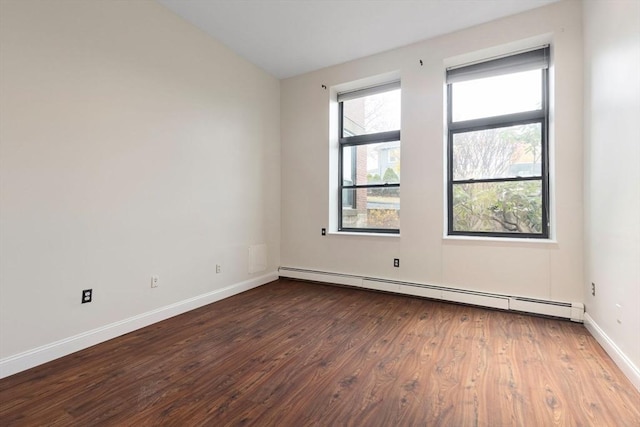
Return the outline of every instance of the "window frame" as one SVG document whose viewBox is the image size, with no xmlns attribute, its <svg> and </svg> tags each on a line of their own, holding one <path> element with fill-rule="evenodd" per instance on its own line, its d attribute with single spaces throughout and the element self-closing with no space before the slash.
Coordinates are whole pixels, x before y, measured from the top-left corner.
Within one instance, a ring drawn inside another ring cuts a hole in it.
<svg viewBox="0 0 640 427">
<path fill-rule="evenodd" d="M 352 190 L 376 188 L 400 188 L 400 182 L 396 183 L 366 184 L 357 184 L 354 180 L 352 185 L 344 185 L 344 156 L 343 152 L 345 147 L 355 147 L 395 141 L 401 142 L 401 129 L 367 134 L 346 136 L 344 134 L 344 101 L 351 99 L 355 99 L 366 96 L 401 89 L 400 81 L 398 80 L 342 93 L 338 93 L 338 169 L 339 173 L 338 180 L 338 232 L 372 233 L 381 234 L 400 234 L 400 228 L 343 227 L 343 190 Z M 344 95 L 355 95 L 361 94 L 361 96 L 351 96 L 347 99 L 339 99 Z M 351 161 L 355 164 L 356 159 L 352 157 Z M 355 207 L 355 199 L 351 205 Z M 351 170 L 356 170 L 353 166 Z"/>
<path fill-rule="evenodd" d="M 535 69 L 541 70 L 541 109 L 453 122 L 453 82 L 447 82 L 447 214 L 447 236 L 459 236 L 538 239 L 549 239 L 550 231 L 549 134 L 549 64 Z M 541 181 L 542 220 L 540 233 L 530 233 L 483 231 L 454 230 L 454 217 L 453 190 L 455 185 L 462 185 L 471 183 L 520 182 L 527 181 Z M 514 177 L 471 179 L 454 179 L 453 174 L 454 147 L 453 140 L 455 134 L 492 129 L 503 128 L 540 122 L 541 128 L 540 142 L 541 154 L 541 175 Z M 509 60 L 509 57 L 515 57 L 522 54 L 515 53 L 498 59 L 480 62 L 469 66 L 477 69 L 495 62 Z M 543 49 L 548 58 L 550 47 L 544 46 L 524 53 L 523 55 Z M 517 73 L 522 70 L 515 68 L 510 71 L 503 72 L 496 75 L 505 75 Z M 481 76 L 467 80 L 474 80 L 482 78 Z"/>
</svg>

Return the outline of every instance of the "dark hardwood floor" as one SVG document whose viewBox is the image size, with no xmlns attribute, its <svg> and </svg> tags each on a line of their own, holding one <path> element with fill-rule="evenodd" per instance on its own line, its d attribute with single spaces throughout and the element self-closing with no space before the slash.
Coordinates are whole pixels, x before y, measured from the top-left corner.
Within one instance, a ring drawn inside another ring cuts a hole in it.
<svg viewBox="0 0 640 427">
<path fill-rule="evenodd" d="M 640 426 L 640 395 L 581 324 L 387 294 L 282 279 L 176 317 L 10 377 L 0 380 L 0 426 L 83 426 L 114 425 L 121 426 L 195 425 L 320 426 Z"/>
</svg>

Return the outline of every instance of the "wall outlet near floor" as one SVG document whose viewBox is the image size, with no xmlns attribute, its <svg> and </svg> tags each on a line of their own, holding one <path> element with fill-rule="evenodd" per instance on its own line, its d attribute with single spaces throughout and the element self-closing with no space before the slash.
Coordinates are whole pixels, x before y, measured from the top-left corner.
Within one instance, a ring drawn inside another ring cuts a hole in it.
<svg viewBox="0 0 640 427">
<path fill-rule="evenodd" d="M 591 292 L 592 296 L 595 296 L 596 294 L 596 287 L 595 283 L 592 282 L 591 285 Z"/>
<path fill-rule="evenodd" d="M 82 298 L 81 302 L 82 304 L 92 302 L 92 289 L 82 290 Z"/>
<path fill-rule="evenodd" d="M 220 274 L 222 269 L 221 266 L 222 265 L 216 264 L 216 274 Z"/>
<path fill-rule="evenodd" d="M 159 276 L 155 275 L 151 276 L 151 287 L 154 288 L 158 287 L 159 285 Z"/>
<path fill-rule="evenodd" d="M 400 262 L 399 258 L 394 258 L 393 264 L 395 268 L 396 267 L 399 268 L 400 266 Z"/>
</svg>

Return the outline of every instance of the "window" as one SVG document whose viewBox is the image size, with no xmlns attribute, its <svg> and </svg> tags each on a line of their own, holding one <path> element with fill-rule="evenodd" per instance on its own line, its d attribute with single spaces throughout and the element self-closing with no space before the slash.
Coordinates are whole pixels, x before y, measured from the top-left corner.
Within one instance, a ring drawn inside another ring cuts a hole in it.
<svg viewBox="0 0 640 427">
<path fill-rule="evenodd" d="M 549 233 L 548 112 L 548 80 L 549 46 L 539 49 L 447 70 L 448 126 L 448 235 L 458 235 L 539 238 L 547 238 Z"/>
<path fill-rule="evenodd" d="M 377 232 L 382 233 L 399 233 L 400 217 L 400 81 L 363 89 L 338 94 L 340 122 L 339 129 L 339 231 Z"/>
</svg>

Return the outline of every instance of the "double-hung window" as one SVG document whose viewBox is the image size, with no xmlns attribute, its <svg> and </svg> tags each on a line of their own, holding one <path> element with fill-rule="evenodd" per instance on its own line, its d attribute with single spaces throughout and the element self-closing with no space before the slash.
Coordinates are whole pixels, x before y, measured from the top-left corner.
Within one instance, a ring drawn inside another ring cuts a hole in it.
<svg viewBox="0 0 640 427">
<path fill-rule="evenodd" d="M 448 126 L 448 235 L 457 235 L 538 238 L 549 237 L 548 101 L 549 46 L 521 53 L 447 70 Z"/>
<path fill-rule="evenodd" d="M 338 94 L 339 110 L 339 231 L 375 232 L 382 233 L 399 233 L 400 223 L 400 81 Z"/>
</svg>

